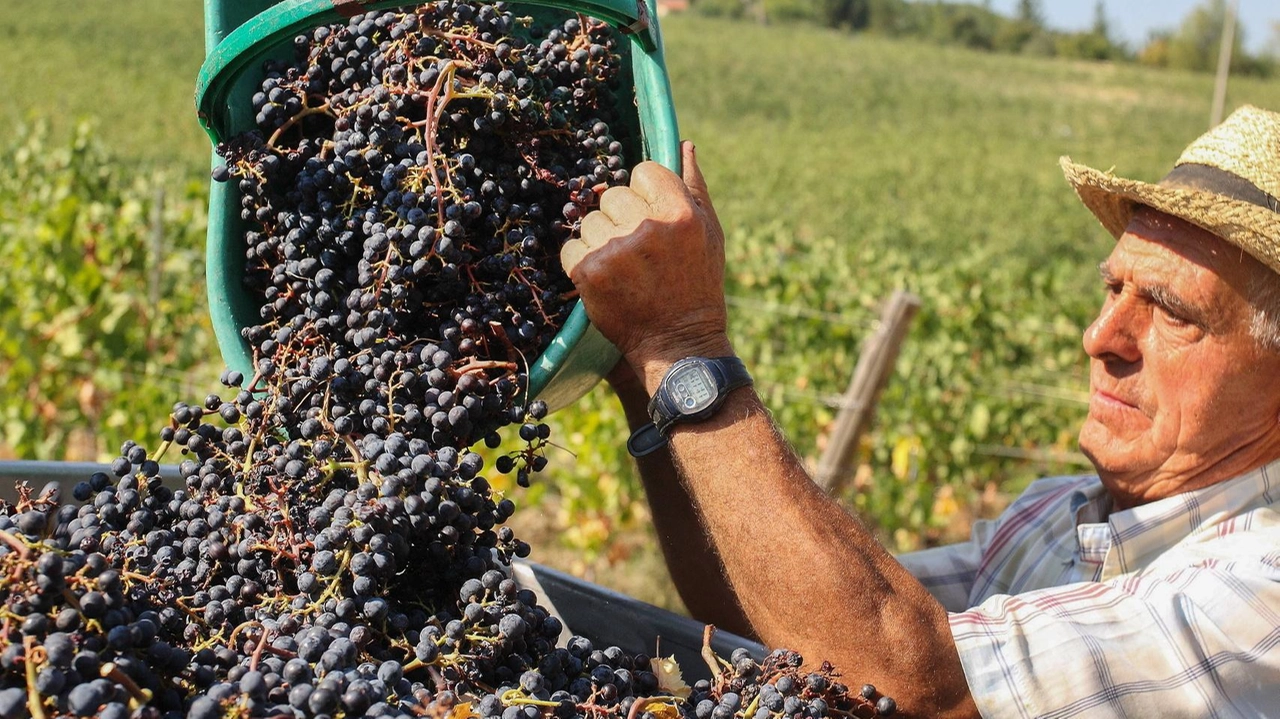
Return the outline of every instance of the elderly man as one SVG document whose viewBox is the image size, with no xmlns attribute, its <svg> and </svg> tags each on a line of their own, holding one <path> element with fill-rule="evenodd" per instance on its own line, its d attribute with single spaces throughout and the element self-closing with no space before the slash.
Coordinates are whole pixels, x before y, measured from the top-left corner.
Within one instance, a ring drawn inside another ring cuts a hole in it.
<svg viewBox="0 0 1280 719">
<path fill-rule="evenodd" d="M 894 558 L 858 523 L 816 487 L 769 417 L 726 336 L 723 235 L 690 144 L 683 147 L 683 179 L 649 162 L 637 168 L 630 188 L 611 188 L 561 255 L 594 323 L 626 359 L 612 379 L 635 431 L 632 440 L 670 570 L 691 612 L 699 618 L 835 664 L 854 682 L 871 681 L 911 716 L 1280 716 L 1280 514 L 1280 357 L 1280 114 L 1245 107 L 1187 148 L 1174 170 L 1156 185 L 1125 180 L 1062 160 L 1067 179 L 1118 242 L 1100 267 L 1106 298 L 1083 340 L 1091 361 L 1091 401 L 1079 444 L 1098 474 L 1037 481 L 995 522 L 977 524 L 970 543 Z"/>
</svg>

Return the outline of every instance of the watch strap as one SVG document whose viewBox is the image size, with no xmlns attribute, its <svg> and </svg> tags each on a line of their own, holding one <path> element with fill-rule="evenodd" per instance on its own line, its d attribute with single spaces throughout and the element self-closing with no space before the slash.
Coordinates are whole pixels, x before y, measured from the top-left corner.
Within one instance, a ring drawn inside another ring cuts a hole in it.
<svg viewBox="0 0 1280 719">
<path fill-rule="evenodd" d="M 648 411 L 651 421 L 633 432 L 627 442 L 629 453 L 636 457 L 642 457 L 666 445 L 668 441 L 668 432 L 674 424 L 684 421 L 702 421 L 713 415 L 723 403 L 726 396 L 732 390 L 752 384 L 752 379 L 745 365 L 737 356 L 711 358 L 686 358 L 700 361 L 714 376 L 717 388 L 717 396 L 711 406 L 694 415 L 682 415 L 671 404 L 661 385 L 649 402 Z M 670 369 L 662 382 L 671 375 Z"/>
<path fill-rule="evenodd" d="M 634 457 L 643 457 L 665 446 L 668 442 L 668 437 L 661 433 L 653 423 L 649 422 L 634 431 L 629 438 L 627 444 L 628 452 Z"/>
</svg>

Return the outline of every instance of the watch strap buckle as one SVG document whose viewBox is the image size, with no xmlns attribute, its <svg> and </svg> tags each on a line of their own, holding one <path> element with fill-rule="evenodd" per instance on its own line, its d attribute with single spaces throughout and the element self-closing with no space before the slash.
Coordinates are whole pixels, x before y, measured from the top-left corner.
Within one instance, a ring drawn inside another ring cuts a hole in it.
<svg viewBox="0 0 1280 719">
<path fill-rule="evenodd" d="M 631 434 L 627 442 L 628 453 L 637 458 L 650 454 L 667 445 L 669 438 L 659 430 L 654 423 L 650 422 L 640 427 Z"/>
</svg>

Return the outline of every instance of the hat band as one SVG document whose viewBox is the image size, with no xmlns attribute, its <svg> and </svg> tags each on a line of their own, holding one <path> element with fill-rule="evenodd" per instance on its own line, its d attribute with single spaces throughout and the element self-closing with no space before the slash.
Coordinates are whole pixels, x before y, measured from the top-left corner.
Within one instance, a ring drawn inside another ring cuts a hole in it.
<svg viewBox="0 0 1280 719">
<path fill-rule="evenodd" d="M 1161 180 L 1159 184 L 1186 189 L 1203 190 L 1268 209 L 1274 212 L 1280 213 L 1280 200 L 1258 187 L 1248 180 L 1240 176 L 1213 166 L 1195 163 L 1186 163 L 1176 167 Z"/>
</svg>

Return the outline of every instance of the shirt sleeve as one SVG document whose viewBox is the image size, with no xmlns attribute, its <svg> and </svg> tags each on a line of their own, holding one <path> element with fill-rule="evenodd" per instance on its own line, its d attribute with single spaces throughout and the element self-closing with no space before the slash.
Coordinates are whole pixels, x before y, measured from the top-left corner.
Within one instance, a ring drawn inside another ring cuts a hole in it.
<svg viewBox="0 0 1280 719">
<path fill-rule="evenodd" d="M 1082 716 L 1235 717 L 1272 716 L 1280 704 L 1280 568 L 1260 563 L 1244 571 L 1219 567 L 1209 563 L 1158 576 L 1135 574 L 1100 583 L 1080 583 L 1015 595 L 997 595 L 970 610 L 949 615 L 951 628 L 971 692 L 985 719 Z"/>
<path fill-rule="evenodd" d="M 921 583 L 948 612 L 959 612 L 970 608 L 970 596 L 982 556 L 998 523 L 991 520 L 979 520 L 973 524 L 970 541 L 898 555 L 896 559 Z"/>
</svg>

